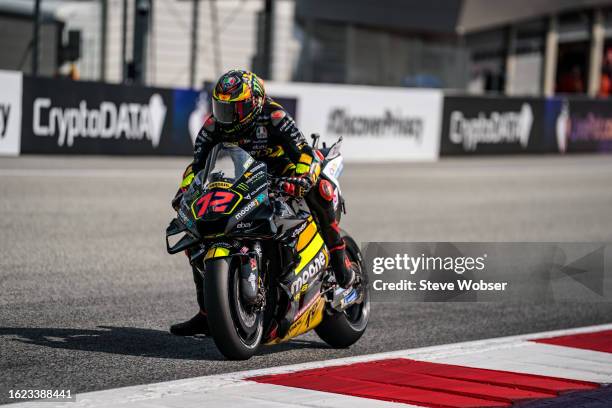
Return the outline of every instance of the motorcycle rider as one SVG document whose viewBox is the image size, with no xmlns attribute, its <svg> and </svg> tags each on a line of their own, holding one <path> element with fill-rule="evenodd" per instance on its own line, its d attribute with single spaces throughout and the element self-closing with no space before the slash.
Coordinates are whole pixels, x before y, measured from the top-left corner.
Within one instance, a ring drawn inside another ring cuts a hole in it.
<svg viewBox="0 0 612 408">
<path fill-rule="evenodd" d="M 235 143 L 256 159 L 266 163 L 270 173 L 283 178 L 277 187 L 284 192 L 295 197 L 305 197 L 309 207 L 319 222 L 323 239 L 330 253 L 330 263 L 339 286 L 347 288 L 351 285 L 356 275 L 346 254 L 345 247 L 335 215 L 333 203 L 334 187 L 328 180 L 320 176 L 322 155 L 311 148 L 291 117 L 281 106 L 266 95 L 263 82 L 254 73 L 240 70 L 231 70 L 220 77 L 214 88 L 212 96 L 212 114 L 206 120 L 195 141 L 194 160 L 184 173 L 179 195 L 186 190 L 196 174 L 202 169 L 208 154 L 215 145 L 221 142 Z M 203 281 L 199 273 L 193 270 L 200 312 L 188 321 L 171 326 L 171 333 L 185 336 L 208 333 L 203 294 Z"/>
</svg>

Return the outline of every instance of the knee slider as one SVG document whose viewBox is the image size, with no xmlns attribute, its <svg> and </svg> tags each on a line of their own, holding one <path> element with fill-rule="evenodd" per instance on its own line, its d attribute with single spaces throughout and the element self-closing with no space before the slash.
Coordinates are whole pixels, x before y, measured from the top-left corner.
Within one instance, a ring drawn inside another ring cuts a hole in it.
<svg viewBox="0 0 612 408">
<path fill-rule="evenodd" d="M 331 201 L 333 199 L 334 193 L 334 188 L 332 184 L 328 180 L 322 179 L 319 184 L 319 193 L 322 198 L 327 201 Z"/>
</svg>

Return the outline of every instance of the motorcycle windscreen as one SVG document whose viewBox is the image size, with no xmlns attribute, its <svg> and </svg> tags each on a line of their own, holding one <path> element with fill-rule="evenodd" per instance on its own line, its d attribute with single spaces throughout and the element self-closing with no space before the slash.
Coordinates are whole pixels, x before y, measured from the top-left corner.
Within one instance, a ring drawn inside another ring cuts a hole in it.
<svg viewBox="0 0 612 408">
<path fill-rule="evenodd" d="M 197 173 L 184 196 L 185 201 L 190 202 L 201 193 L 202 190 L 209 190 L 215 188 L 229 188 L 234 185 L 237 180 L 242 177 L 248 168 L 254 163 L 254 159 L 244 150 L 234 145 L 223 143 L 214 147 L 209 154 L 206 161 L 203 169 Z"/>
<path fill-rule="evenodd" d="M 227 188 L 233 185 L 238 179 L 242 177 L 249 167 L 254 163 L 254 159 L 245 151 L 239 147 L 235 145 L 227 143 L 222 143 L 214 147 L 208 157 L 205 166 L 203 170 L 199 172 L 196 178 L 200 178 L 202 188 L 210 190 L 221 183 L 227 183 Z"/>
<path fill-rule="evenodd" d="M 230 213 L 242 199 L 242 195 L 231 188 L 245 173 L 250 166 L 254 163 L 254 159 L 244 150 L 234 145 L 223 143 L 212 148 L 204 167 L 195 177 L 184 197 L 184 201 L 190 208 L 191 212 L 196 220 L 206 217 L 208 219 L 221 217 Z"/>
</svg>

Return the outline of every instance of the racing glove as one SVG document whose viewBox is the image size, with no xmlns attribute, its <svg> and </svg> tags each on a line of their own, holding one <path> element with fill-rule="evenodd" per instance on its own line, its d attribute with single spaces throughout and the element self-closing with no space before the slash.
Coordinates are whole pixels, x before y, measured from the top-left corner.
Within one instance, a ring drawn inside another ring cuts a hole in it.
<svg viewBox="0 0 612 408">
<path fill-rule="evenodd" d="M 289 195 L 300 198 L 304 197 L 316 182 L 320 174 L 321 169 L 318 157 L 312 155 L 307 153 L 302 153 L 296 166 L 295 167 L 295 172 L 296 176 L 287 178 L 281 179 L 280 190 Z"/>
<path fill-rule="evenodd" d="M 311 178 L 303 176 L 301 177 L 294 177 L 284 178 L 279 181 L 277 185 L 278 190 L 284 193 L 294 197 L 301 198 L 305 196 L 313 185 Z"/>
<path fill-rule="evenodd" d="M 185 191 L 188 189 L 195 176 L 195 174 L 192 167 L 192 163 L 188 165 L 183 174 L 183 178 L 180 186 L 180 190 Z"/>
</svg>

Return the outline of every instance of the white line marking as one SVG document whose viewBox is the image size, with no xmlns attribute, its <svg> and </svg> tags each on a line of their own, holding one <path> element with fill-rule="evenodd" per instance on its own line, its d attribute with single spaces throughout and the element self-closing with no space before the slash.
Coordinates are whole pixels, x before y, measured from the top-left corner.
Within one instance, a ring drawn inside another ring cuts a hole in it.
<svg viewBox="0 0 612 408">
<path fill-rule="evenodd" d="M 32 402 L 11 405 L 11 408 L 58 407 L 73 408 L 130 407 L 164 407 L 201 408 L 205 406 L 221 406 L 225 408 L 264 407 L 319 407 L 336 408 L 348 406 L 357 408 L 366 407 L 411 407 L 406 405 L 307 390 L 243 381 L 249 377 L 292 372 L 316 368 L 393 358 L 403 358 L 525 373 L 604 383 L 612 383 L 612 354 L 530 342 L 527 340 L 607 330 L 612 330 L 612 324 L 593 326 L 481 340 L 358 356 L 223 374 L 77 394 L 77 401 L 68 403 Z"/>
<path fill-rule="evenodd" d="M 430 360 L 437 363 L 441 363 L 495 370 L 510 371 L 518 373 L 533 374 L 600 383 L 612 383 L 612 354 L 593 351 L 524 341 L 516 342 L 513 347 L 454 356 L 447 356 Z"/>
<path fill-rule="evenodd" d="M 170 169 L 166 170 L 154 169 L 149 170 L 145 169 L 0 169 L 0 177 L 82 177 L 86 178 L 97 177 L 110 177 L 114 178 L 135 177 L 141 178 L 148 177 L 171 177 L 176 179 L 180 178 L 181 170 L 174 171 Z"/>
</svg>

